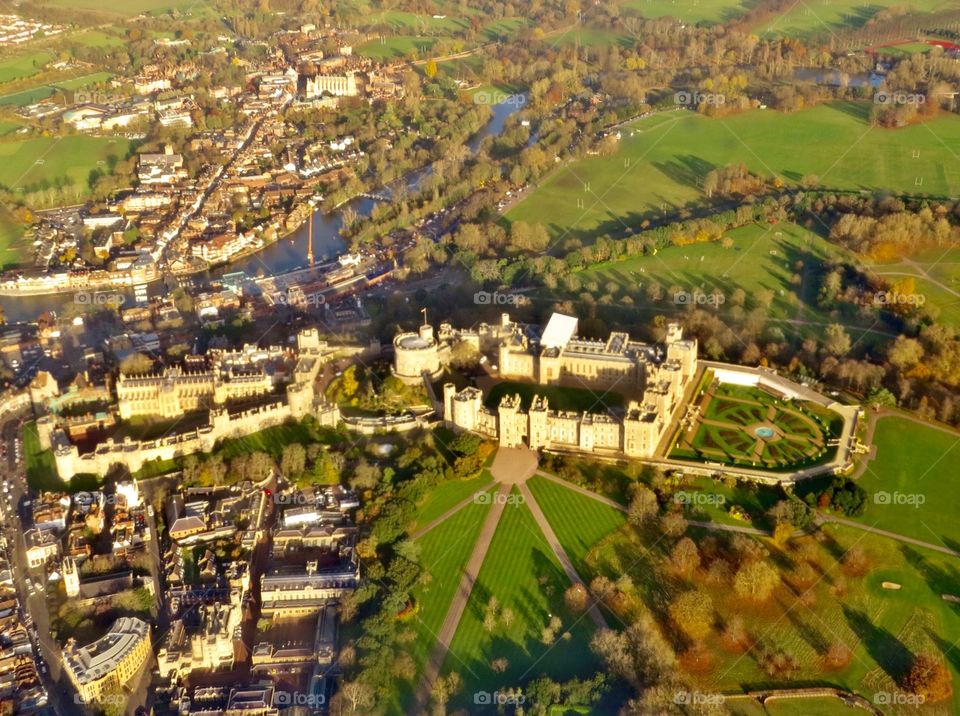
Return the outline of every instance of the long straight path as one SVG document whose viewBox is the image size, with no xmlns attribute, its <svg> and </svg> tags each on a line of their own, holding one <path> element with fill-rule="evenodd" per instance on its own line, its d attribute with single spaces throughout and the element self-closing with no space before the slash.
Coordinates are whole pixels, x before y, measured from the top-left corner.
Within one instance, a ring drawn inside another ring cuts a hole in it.
<svg viewBox="0 0 960 716">
<path fill-rule="evenodd" d="M 525 482 L 517 485 L 525 503 L 550 547 L 559 561 L 571 584 L 586 586 L 575 569 L 571 560 L 563 548 L 535 498 Z M 595 601 L 592 601 L 588 609 L 588 613 L 598 628 L 605 629 L 607 625 Z"/>
<path fill-rule="evenodd" d="M 512 485 L 502 483 L 494 497 L 491 509 L 485 520 L 464 571 L 456 593 L 451 602 L 437 636 L 437 641 L 431 653 L 416 693 L 413 713 L 418 714 L 427 712 L 431 689 L 438 676 L 451 644 L 484 560 L 507 502 Z"/>
</svg>

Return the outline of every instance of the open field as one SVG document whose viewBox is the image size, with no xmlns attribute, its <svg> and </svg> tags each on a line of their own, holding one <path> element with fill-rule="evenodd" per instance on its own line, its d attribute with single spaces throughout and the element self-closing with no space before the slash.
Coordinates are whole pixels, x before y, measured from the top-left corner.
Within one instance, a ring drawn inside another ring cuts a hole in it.
<svg viewBox="0 0 960 716">
<path fill-rule="evenodd" d="M 742 15 L 747 11 L 749 4 L 743 0 L 629 0 L 624 6 L 640 13 L 645 18 L 656 18 L 668 16 L 687 23 L 696 23 L 714 24 L 721 23 Z"/>
<path fill-rule="evenodd" d="M 88 190 L 91 172 L 100 168 L 107 169 L 110 162 L 125 159 L 130 150 L 130 142 L 123 138 L 109 137 L 65 136 L 24 139 L 20 141 L 0 143 L 0 185 L 10 189 L 28 189 L 61 183 L 75 185 L 83 194 Z"/>
<path fill-rule="evenodd" d="M 44 0 L 43 4 L 49 6 L 83 10 L 118 16 L 127 17 L 143 14 L 159 14 L 175 9 L 182 12 L 197 11 L 197 6 L 204 7 L 205 3 L 201 0 L 126 0 L 122 2 L 104 3 L 97 0 Z"/>
<path fill-rule="evenodd" d="M 736 595 L 727 582 L 716 584 L 704 578 L 702 566 L 689 581 L 671 575 L 661 563 L 671 547 L 669 540 L 657 541 L 655 531 L 640 537 L 630 526 L 617 531 L 592 550 L 586 559 L 595 572 L 615 579 L 625 574 L 634 582 L 624 609 L 626 618 L 642 602 L 666 628 L 670 622 L 665 608 L 676 595 L 691 588 L 703 589 L 710 596 L 718 620 L 704 640 L 708 660 L 692 668 L 682 655 L 681 664 L 697 689 L 708 693 L 795 686 L 835 686 L 852 690 L 872 701 L 879 692 L 893 692 L 915 655 L 926 653 L 942 659 L 960 625 L 960 613 L 939 595 L 956 592 L 955 559 L 904 547 L 893 541 L 848 528 L 828 526 L 822 539 L 803 537 L 782 551 L 763 541 L 775 554 L 769 559 L 793 585 L 780 584 L 771 598 L 760 604 Z M 725 643 L 718 634 L 718 626 L 739 615 L 753 646 L 745 651 Z M 866 576 L 845 573 L 838 560 L 852 546 L 863 547 L 868 559 Z M 789 653 L 797 667 L 789 677 L 769 673 L 762 665 L 763 653 Z M 733 712 L 745 714 L 781 714 L 820 713 L 805 702 L 785 702 L 765 712 L 745 705 Z M 848 663 L 834 667 L 826 664 L 825 655 L 833 643 L 844 644 L 853 652 Z M 955 712 L 960 699 L 954 689 L 953 702 L 930 706 L 929 713 L 946 714 Z M 797 581 L 796 570 L 804 561 L 813 565 L 813 580 Z M 674 631 L 667 632 L 681 654 L 690 645 Z M 951 651 L 946 658 L 956 683 L 959 658 Z M 883 581 L 902 585 L 899 591 L 882 588 Z M 706 535 L 693 529 L 695 541 L 702 542 Z M 825 714 L 836 710 L 825 704 Z"/>
<path fill-rule="evenodd" d="M 409 57 L 425 57 L 429 55 L 431 49 L 437 40 L 433 37 L 413 36 L 405 36 L 386 37 L 382 40 L 372 40 L 362 45 L 356 49 L 357 54 L 381 60 Z"/>
<path fill-rule="evenodd" d="M 830 457 L 831 452 L 827 446 L 828 439 L 839 432 L 839 415 L 832 424 L 826 410 L 814 411 L 809 404 L 783 400 L 762 389 L 724 384 L 713 384 L 696 398 L 697 416 L 680 435 L 669 457 L 680 459 L 706 460 L 730 465 L 761 466 L 774 469 L 813 464 Z"/>
<path fill-rule="evenodd" d="M 563 593 L 569 583 L 526 506 L 517 503 L 508 504 L 501 518 L 444 664 L 443 672 L 457 671 L 463 677 L 464 687 L 455 699 L 457 706 L 468 709 L 473 705 L 472 694 L 481 691 L 492 692 L 522 683 L 542 675 L 561 680 L 590 675 L 600 667 L 587 645 L 594 626 L 591 621 L 568 612 L 563 601 Z M 546 645 L 541 639 L 541 633 L 550 621 L 550 614 L 558 617 L 563 625 L 556 633 L 556 641 Z M 496 626 L 489 632 L 484 627 L 484 620 L 491 597 L 496 597 Z M 506 668 L 498 672 L 492 668 L 491 662 L 499 657 L 507 660 Z"/>
<path fill-rule="evenodd" d="M 497 384 L 486 393 L 485 405 L 492 410 L 496 410 L 504 396 L 519 394 L 523 407 L 528 408 L 534 396 L 538 395 L 547 398 L 550 409 L 598 413 L 606 412 L 607 407 L 618 407 L 624 405 L 624 395 L 610 391 L 604 392 L 572 387 L 544 385 L 511 381 L 504 381 Z"/>
<path fill-rule="evenodd" d="M 857 482 L 872 496 L 866 512 L 859 522 L 913 537 L 928 542 L 943 544 L 954 549 L 960 549 L 960 526 L 956 514 L 956 497 L 960 483 L 956 465 L 960 457 L 960 434 L 936 429 L 899 417 L 892 416 L 879 418 L 874 436 L 877 455 L 869 464 Z"/>
<path fill-rule="evenodd" d="M 77 44 L 89 47 L 101 48 L 118 46 L 126 43 L 123 39 L 113 34 L 110 34 L 101 30 L 89 30 L 84 32 L 71 35 L 68 39 L 71 44 Z"/>
<path fill-rule="evenodd" d="M 891 283 L 910 278 L 914 279 L 916 293 L 923 297 L 926 306 L 935 305 L 940 311 L 938 321 L 956 327 L 960 327 L 960 249 L 953 249 L 930 249 L 896 263 L 878 264 L 871 265 L 871 270 Z"/>
<path fill-rule="evenodd" d="M 507 222 L 522 220 L 545 225 L 552 237 L 571 236 L 589 240 L 603 233 L 622 234 L 628 227 L 637 228 L 643 218 L 657 218 L 705 198 L 699 183 L 709 170 L 742 161 L 750 170 L 767 176 L 776 175 L 791 184 L 808 175 L 816 175 L 823 187 L 851 190 L 883 188 L 895 192 L 948 196 L 960 195 L 960 167 L 945 154 L 944 147 L 960 144 L 960 116 L 942 116 L 931 122 L 892 131 L 868 126 L 869 103 L 840 102 L 787 114 L 760 109 L 717 120 L 687 111 L 670 111 L 637 121 L 623 129 L 619 150 L 610 157 L 589 157 L 561 167 L 506 215 Z"/>
<path fill-rule="evenodd" d="M 96 72 L 72 78 L 27 88 L 0 96 L 0 106 L 24 106 L 35 103 L 52 96 L 58 92 L 70 92 L 92 86 L 109 80 L 113 75 L 106 72 Z"/>
<path fill-rule="evenodd" d="M 587 553 L 595 544 L 625 523 L 626 515 L 616 509 L 542 477 L 536 476 L 529 480 L 527 484 L 544 513 L 550 525 L 578 573 L 582 576 L 588 573 L 585 561 Z"/>
<path fill-rule="evenodd" d="M 596 265 L 577 274 L 583 283 L 595 282 L 603 288 L 612 282 L 621 291 L 630 295 L 647 294 L 651 284 L 658 284 L 662 293 L 661 301 L 674 306 L 679 301 L 669 290 L 675 286 L 692 295 L 696 292 L 705 296 L 718 289 L 724 298 L 721 312 L 731 302 L 733 292 L 739 287 L 750 297 L 763 290 L 772 290 L 774 295 L 769 316 L 827 321 L 827 316 L 816 308 L 817 295 L 826 264 L 850 258 L 849 253 L 795 223 L 773 225 L 752 224 L 729 231 L 726 236 L 733 240 L 731 248 L 724 248 L 719 241 L 682 247 L 672 246 L 651 255 L 640 256 L 622 261 Z M 803 281 L 799 286 L 793 281 L 798 261 L 802 262 Z"/>
<path fill-rule="evenodd" d="M 863 0 L 820 0 L 820 2 L 807 2 L 790 5 L 786 12 L 754 29 L 758 35 L 778 35 L 796 37 L 803 37 L 811 35 L 826 34 L 841 28 L 861 27 L 880 10 L 894 6 L 920 13 L 944 9 L 950 5 L 949 0 L 874 0 L 868 3 Z"/>
<path fill-rule="evenodd" d="M 43 65 L 53 58 L 49 53 L 40 51 L 0 58 L 0 83 L 9 82 L 13 80 L 29 77 L 37 73 Z"/>
</svg>

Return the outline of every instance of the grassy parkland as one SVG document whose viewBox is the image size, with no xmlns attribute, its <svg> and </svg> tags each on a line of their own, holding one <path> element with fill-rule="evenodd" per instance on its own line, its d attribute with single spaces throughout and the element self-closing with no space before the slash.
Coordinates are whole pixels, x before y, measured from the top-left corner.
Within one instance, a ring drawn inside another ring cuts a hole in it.
<svg viewBox="0 0 960 716">
<path fill-rule="evenodd" d="M 602 234 L 621 235 L 629 228 L 637 229 L 643 219 L 658 219 L 703 201 L 702 179 L 712 169 L 742 162 L 752 171 L 767 176 L 775 175 L 789 185 L 815 174 L 823 187 L 856 191 L 882 188 L 897 193 L 953 196 L 960 192 L 960 166 L 945 159 L 942 146 L 960 143 L 960 118 L 948 114 L 924 124 L 892 131 L 868 125 L 870 102 L 836 102 L 789 114 L 767 110 L 755 110 L 717 120 L 683 110 L 660 113 L 621 128 L 619 147 L 613 155 L 583 158 L 560 168 L 505 215 L 507 222 L 521 220 L 544 225 L 553 237 L 568 236 L 588 241 Z M 803 153 L 791 148 L 804 147 Z"/>
<path fill-rule="evenodd" d="M 955 508 L 958 483 L 956 464 L 960 454 L 960 434 L 949 429 L 926 424 L 904 417 L 895 415 L 878 418 L 872 442 L 876 450 L 875 456 L 865 463 L 865 467 L 857 482 L 872 495 L 871 503 L 859 522 L 960 551 L 960 525 L 957 521 Z"/>
</svg>

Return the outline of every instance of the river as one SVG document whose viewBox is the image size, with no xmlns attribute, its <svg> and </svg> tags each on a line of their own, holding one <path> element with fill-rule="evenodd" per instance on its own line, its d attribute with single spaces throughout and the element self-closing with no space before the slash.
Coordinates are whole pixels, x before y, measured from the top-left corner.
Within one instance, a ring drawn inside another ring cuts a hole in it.
<svg viewBox="0 0 960 716">
<path fill-rule="evenodd" d="M 290 235 L 253 254 L 211 271 L 211 277 L 241 271 L 252 277 L 264 276 L 307 267 L 308 227 L 305 223 Z M 45 311 L 61 312 L 65 306 L 75 302 L 77 297 L 88 294 L 61 294 L 30 296 L 0 296 L 0 305 L 4 309 L 7 322 L 31 321 Z M 346 245 L 340 237 L 342 222 L 341 210 L 329 214 L 315 213 L 313 219 L 313 244 L 316 263 L 332 259 L 344 251 Z M 475 153 L 485 138 L 499 135 L 504 129 L 508 117 L 524 106 L 513 97 L 493 106 L 491 119 L 466 143 L 471 152 Z M 407 178 L 409 188 L 415 191 L 432 172 L 429 166 L 410 172 Z M 376 202 L 368 198 L 359 198 L 347 203 L 361 216 L 368 216 Z M 155 281 L 148 286 L 149 295 L 165 294 L 167 289 L 163 281 Z M 120 292 L 124 297 L 126 306 L 134 305 L 133 290 Z M 116 295 L 116 290 L 102 293 Z"/>
</svg>

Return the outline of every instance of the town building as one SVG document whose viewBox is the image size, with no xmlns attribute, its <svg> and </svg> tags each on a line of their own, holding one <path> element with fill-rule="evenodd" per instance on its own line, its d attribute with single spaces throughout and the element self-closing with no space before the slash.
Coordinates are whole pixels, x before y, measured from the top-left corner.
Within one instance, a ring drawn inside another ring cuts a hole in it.
<svg viewBox="0 0 960 716">
<path fill-rule="evenodd" d="M 134 678 L 146 662 L 150 654 L 149 624 L 132 616 L 118 618 L 104 636 L 87 646 L 78 647 L 73 639 L 63 649 L 63 665 L 69 679 L 76 689 L 82 703 L 92 703 L 100 701 L 107 694 L 118 692 Z"/>
</svg>

